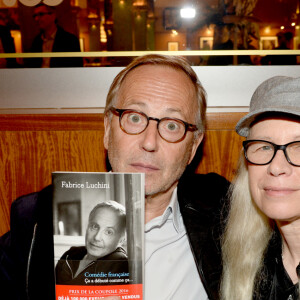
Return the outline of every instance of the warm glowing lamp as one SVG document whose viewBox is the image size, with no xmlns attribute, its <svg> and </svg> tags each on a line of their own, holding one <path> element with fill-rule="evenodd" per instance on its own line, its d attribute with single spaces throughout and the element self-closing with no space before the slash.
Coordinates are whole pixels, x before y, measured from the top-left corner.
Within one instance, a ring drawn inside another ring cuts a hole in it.
<svg viewBox="0 0 300 300">
<path fill-rule="evenodd" d="M 194 18 L 196 14 L 196 10 L 193 8 L 183 8 L 180 10 L 180 14 L 181 18 L 184 18 L 189 19 Z"/>
</svg>

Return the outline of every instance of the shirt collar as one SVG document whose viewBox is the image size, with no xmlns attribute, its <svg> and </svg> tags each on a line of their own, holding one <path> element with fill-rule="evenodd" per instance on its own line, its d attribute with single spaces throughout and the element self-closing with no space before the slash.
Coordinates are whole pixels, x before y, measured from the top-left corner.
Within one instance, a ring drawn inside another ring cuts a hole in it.
<svg viewBox="0 0 300 300">
<path fill-rule="evenodd" d="M 174 213 L 172 215 L 172 220 L 175 228 L 177 232 L 181 232 L 180 231 L 182 228 L 181 216 L 179 206 L 177 194 L 177 187 L 176 187 L 173 192 L 168 208 L 170 208 L 170 211 Z"/>
<path fill-rule="evenodd" d="M 44 42 L 49 41 L 53 41 L 55 39 L 57 31 L 57 29 L 55 30 L 54 31 L 50 36 L 51 37 L 46 38 L 44 34 L 41 35 L 42 39 Z"/>
<path fill-rule="evenodd" d="M 177 195 L 177 187 L 176 187 L 173 192 L 169 204 L 162 215 L 158 217 L 157 217 L 146 224 L 146 226 L 145 230 L 148 231 L 155 227 L 159 227 L 163 226 L 166 222 L 168 220 L 172 220 L 172 222 L 176 231 L 179 232 L 183 229 L 183 224 L 180 211 L 179 206 Z"/>
</svg>

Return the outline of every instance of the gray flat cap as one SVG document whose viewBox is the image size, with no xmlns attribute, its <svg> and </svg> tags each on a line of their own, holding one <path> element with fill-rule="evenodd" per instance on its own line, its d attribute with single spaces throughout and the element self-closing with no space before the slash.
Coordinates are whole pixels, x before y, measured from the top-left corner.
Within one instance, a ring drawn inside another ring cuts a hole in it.
<svg viewBox="0 0 300 300">
<path fill-rule="evenodd" d="M 239 135 L 247 137 L 249 133 L 249 129 L 252 123 L 257 117 L 263 113 L 268 112 L 280 112 L 289 114 L 300 117 L 300 78 L 295 78 L 283 76 L 275 76 L 261 83 L 255 91 L 251 99 L 249 112 L 247 115 L 240 119 L 236 126 L 236 131 Z"/>
</svg>

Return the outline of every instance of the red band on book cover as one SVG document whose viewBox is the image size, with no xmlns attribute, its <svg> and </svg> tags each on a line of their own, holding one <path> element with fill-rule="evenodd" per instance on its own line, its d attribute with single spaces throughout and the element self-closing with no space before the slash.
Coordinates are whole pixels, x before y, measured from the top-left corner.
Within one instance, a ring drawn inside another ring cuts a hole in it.
<svg viewBox="0 0 300 300">
<path fill-rule="evenodd" d="M 56 285 L 56 300 L 93 300 L 104 299 L 109 296 L 118 296 L 122 299 L 143 299 L 143 284 L 131 284 L 129 285 L 124 285 L 102 286 L 89 286 L 67 285 Z"/>
</svg>

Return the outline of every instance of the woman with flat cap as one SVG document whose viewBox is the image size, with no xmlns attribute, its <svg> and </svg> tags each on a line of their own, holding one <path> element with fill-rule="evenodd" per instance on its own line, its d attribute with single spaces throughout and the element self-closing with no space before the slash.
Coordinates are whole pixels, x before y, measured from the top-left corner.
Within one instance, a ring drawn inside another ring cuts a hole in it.
<svg viewBox="0 0 300 300">
<path fill-rule="evenodd" d="M 252 97 L 250 105 L 250 112 L 239 121 L 236 127 L 237 134 L 247 138 L 243 143 L 244 152 L 241 159 L 237 176 L 231 188 L 231 201 L 226 228 L 222 243 L 224 269 L 221 286 L 222 300 L 299 300 L 300 263 L 300 78 L 277 76 L 264 81 L 256 90 Z"/>
</svg>

